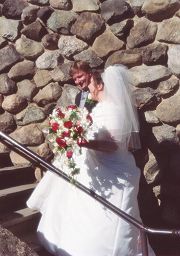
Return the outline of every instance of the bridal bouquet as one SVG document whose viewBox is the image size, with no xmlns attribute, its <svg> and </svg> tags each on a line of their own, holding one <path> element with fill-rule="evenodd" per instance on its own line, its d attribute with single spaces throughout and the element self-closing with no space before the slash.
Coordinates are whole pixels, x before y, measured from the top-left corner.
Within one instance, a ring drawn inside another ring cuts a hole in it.
<svg viewBox="0 0 180 256">
<path fill-rule="evenodd" d="M 77 167 L 76 162 L 77 156 L 81 154 L 81 147 L 82 143 L 87 141 L 87 133 L 90 128 L 92 124 L 92 119 L 90 115 L 86 109 L 79 108 L 75 105 L 70 105 L 68 106 L 54 109 L 52 113 L 49 117 L 49 125 L 46 130 L 47 136 L 48 141 L 50 142 L 53 153 L 61 155 L 61 159 L 63 162 L 63 167 L 67 167 L 70 177 L 74 179 L 74 175 L 78 174 L 81 170 Z"/>
</svg>

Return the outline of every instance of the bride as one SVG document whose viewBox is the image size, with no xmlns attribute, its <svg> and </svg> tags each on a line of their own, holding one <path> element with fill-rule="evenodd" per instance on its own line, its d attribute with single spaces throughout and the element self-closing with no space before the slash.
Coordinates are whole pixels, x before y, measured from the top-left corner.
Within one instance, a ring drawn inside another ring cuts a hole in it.
<svg viewBox="0 0 180 256">
<path fill-rule="evenodd" d="M 139 131 L 138 121 L 133 101 L 125 67 L 118 65 L 107 67 L 101 77 L 97 72 L 93 73 L 88 87 L 93 100 L 99 101 L 92 112 L 93 124 L 93 128 L 89 134 L 89 139 L 87 143 L 82 144 L 83 152 L 81 156 L 76 161 L 80 168 L 80 173 L 77 178 L 77 180 L 93 190 L 120 209 L 124 211 L 138 220 L 140 220 L 137 199 L 139 185 L 140 171 L 136 166 L 134 158 L 128 149 L 130 148 L 136 149 L 140 146 L 138 133 Z M 38 228 L 39 239 L 45 248 L 54 255 L 63 256 L 142 256 L 142 251 L 139 230 L 134 226 L 129 224 L 96 201 L 72 185 L 63 180 L 54 173 L 47 171 L 27 202 L 28 207 L 39 210 L 42 215 Z M 58 155 L 52 163 L 58 168 L 66 171 Z M 155 255 L 149 245 L 149 255 L 153 256 Z"/>
</svg>

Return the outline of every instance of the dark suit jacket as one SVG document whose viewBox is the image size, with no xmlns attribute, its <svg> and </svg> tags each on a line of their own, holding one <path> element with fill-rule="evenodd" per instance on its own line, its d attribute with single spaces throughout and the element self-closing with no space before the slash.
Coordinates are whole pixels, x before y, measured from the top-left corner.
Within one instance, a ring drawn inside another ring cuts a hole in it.
<svg viewBox="0 0 180 256">
<path fill-rule="evenodd" d="M 75 100 L 75 104 L 79 107 L 81 98 L 81 92 L 82 94 L 81 90 L 76 96 Z M 96 104 L 94 103 L 95 104 L 90 104 L 87 102 L 86 101 L 84 107 L 86 107 L 86 109 L 90 112 L 91 112 L 93 108 Z"/>
</svg>

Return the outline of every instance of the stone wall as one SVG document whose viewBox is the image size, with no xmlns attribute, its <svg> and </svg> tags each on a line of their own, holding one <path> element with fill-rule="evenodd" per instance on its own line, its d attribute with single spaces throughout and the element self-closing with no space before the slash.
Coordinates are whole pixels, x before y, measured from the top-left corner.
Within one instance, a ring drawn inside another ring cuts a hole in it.
<svg viewBox="0 0 180 256">
<path fill-rule="evenodd" d="M 142 129 L 142 136 L 143 150 L 136 156 L 138 163 L 142 170 L 147 183 L 158 199 L 161 219 L 167 224 L 176 226 L 180 225 L 180 208 L 179 204 L 180 186 L 180 151 L 179 147 L 180 125 L 180 103 L 179 99 L 180 91 L 179 87 L 180 69 L 180 5 L 179 0 L 131 0 L 127 1 L 121 0 L 109 0 L 103 1 L 91 0 L 0 0 L 0 129 L 11 136 L 24 145 L 28 147 L 47 159 L 51 153 L 44 139 L 42 129 L 47 123 L 47 117 L 57 103 L 62 104 L 68 104 L 73 100 L 77 92 L 68 73 L 72 60 L 87 60 L 93 68 L 102 69 L 110 64 L 119 63 L 126 65 L 131 75 L 138 106 Z M 16 153 L 11 150 L 10 156 L 14 165 L 28 162 Z M 148 193 L 144 193 L 144 198 L 141 194 L 142 209 L 147 207 L 151 199 Z M 9 150 L 1 143 L 0 152 Z"/>
</svg>

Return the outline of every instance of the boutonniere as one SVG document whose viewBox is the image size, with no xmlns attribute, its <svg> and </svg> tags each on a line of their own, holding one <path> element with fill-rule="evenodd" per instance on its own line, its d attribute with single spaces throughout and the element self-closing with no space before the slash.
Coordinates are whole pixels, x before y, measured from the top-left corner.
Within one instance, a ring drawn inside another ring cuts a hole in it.
<svg viewBox="0 0 180 256">
<path fill-rule="evenodd" d="M 93 101 L 91 94 L 89 93 L 87 97 L 86 102 L 87 104 L 92 106 L 96 104 L 97 103 L 94 99 Z"/>
</svg>

